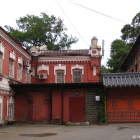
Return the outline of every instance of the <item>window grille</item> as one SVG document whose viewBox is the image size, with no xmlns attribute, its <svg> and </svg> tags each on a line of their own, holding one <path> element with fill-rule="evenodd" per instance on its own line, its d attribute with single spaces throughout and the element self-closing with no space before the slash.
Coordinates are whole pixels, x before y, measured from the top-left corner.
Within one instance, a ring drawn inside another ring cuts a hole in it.
<svg viewBox="0 0 140 140">
<path fill-rule="evenodd" d="M 18 64 L 18 80 L 21 80 L 22 78 L 22 65 Z"/>
<path fill-rule="evenodd" d="M 1 52 L 0 55 L 0 73 L 2 73 L 2 69 L 3 61 L 3 56 Z"/>
<path fill-rule="evenodd" d="M 73 83 L 82 83 L 82 70 L 73 70 Z"/>
<path fill-rule="evenodd" d="M 14 111 L 13 107 L 13 103 L 9 103 L 8 106 L 8 119 L 14 119 L 13 115 L 14 117 L 14 112 L 13 109 Z"/>
<path fill-rule="evenodd" d="M 9 59 L 9 75 L 10 77 L 14 77 L 14 61 L 13 61 Z"/>
<path fill-rule="evenodd" d="M 64 83 L 64 71 L 57 71 L 57 83 Z"/>
</svg>

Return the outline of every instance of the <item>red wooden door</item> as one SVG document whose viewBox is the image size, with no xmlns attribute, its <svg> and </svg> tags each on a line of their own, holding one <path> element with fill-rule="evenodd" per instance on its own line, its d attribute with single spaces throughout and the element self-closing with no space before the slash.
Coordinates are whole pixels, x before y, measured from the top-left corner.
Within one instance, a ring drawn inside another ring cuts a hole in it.
<svg viewBox="0 0 140 140">
<path fill-rule="evenodd" d="M 70 115 L 69 113 L 70 117 L 70 121 L 73 122 L 85 122 L 85 98 L 83 97 L 71 97 L 69 100 L 70 105 L 69 108 L 70 113 L 69 111 Z"/>
</svg>

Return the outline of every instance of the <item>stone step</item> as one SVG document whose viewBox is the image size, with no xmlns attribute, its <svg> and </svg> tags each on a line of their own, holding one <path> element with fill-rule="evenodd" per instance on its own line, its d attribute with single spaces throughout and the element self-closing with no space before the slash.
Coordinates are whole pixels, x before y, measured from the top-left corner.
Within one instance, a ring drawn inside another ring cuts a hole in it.
<svg viewBox="0 0 140 140">
<path fill-rule="evenodd" d="M 85 122 L 81 123 L 77 122 L 78 123 L 68 122 L 67 121 L 66 125 L 75 126 L 82 126 L 89 125 L 89 122 Z"/>
</svg>

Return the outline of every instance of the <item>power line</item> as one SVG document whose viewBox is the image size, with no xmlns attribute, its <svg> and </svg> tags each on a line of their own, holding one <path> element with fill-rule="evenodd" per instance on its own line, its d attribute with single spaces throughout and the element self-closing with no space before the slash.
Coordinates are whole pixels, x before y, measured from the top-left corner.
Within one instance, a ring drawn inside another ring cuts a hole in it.
<svg viewBox="0 0 140 140">
<path fill-rule="evenodd" d="M 112 19 L 119 21 L 120 22 L 127 23 L 129 23 L 115 18 L 102 13 L 89 8 L 79 4 L 71 1 L 70 0 L 66 0 L 74 4 L 89 10 L 97 13 Z"/>
<path fill-rule="evenodd" d="M 79 32 L 76 28 L 72 23 L 68 17 L 63 10 L 56 0 L 55 0 L 58 5 L 62 11 L 69 21 L 74 28 L 83 40 L 88 46 L 89 47 L 88 43 L 85 41 Z"/>
</svg>

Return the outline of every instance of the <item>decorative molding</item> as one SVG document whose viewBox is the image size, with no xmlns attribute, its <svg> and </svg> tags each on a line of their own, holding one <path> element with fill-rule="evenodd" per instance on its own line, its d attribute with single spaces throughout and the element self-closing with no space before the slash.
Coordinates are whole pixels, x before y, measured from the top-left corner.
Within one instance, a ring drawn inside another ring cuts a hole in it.
<svg viewBox="0 0 140 140">
<path fill-rule="evenodd" d="M 42 64 L 41 66 L 38 66 L 37 74 L 39 74 L 39 71 L 43 70 L 47 70 L 48 73 L 47 73 L 49 76 L 49 66 L 47 65 Z"/>
<path fill-rule="evenodd" d="M 0 51 L 3 55 L 3 59 L 4 61 L 4 56 L 5 48 L 2 44 L 2 41 L 0 44 Z"/>
<path fill-rule="evenodd" d="M 31 56 L 27 53 L 26 55 L 24 52 L 27 52 L 24 50 L 24 48 L 22 48 L 23 47 L 16 43 L 14 40 L 10 38 L 6 33 L 0 29 L 0 38 L 1 38 L 4 40 L 14 49 L 21 54 L 29 60 L 31 61 Z M 24 52 L 23 52 L 24 51 Z"/>
<path fill-rule="evenodd" d="M 82 71 L 82 75 L 84 75 L 84 66 L 82 65 L 77 65 L 79 64 L 75 65 L 72 65 L 71 68 L 71 75 L 73 75 L 73 70 L 76 69 L 81 69 Z"/>
<path fill-rule="evenodd" d="M 66 75 L 66 65 L 58 64 L 59 65 L 55 65 L 54 68 L 54 75 L 56 75 L 56 70 L 63 70 L 64 71 L 64 75 Z"/>
<path fill-rule="evenodd" d="M 39 57 L 38 62 L 45 63 L 54 63 L 69 62 L 90 62 L 91 60 L 90 61 L 90 56 L 63 56 L 59 57 Z"/>
<path fill-rule="evenodd" d="M 23 61 L 22 57 L 18 57 L 18 64 L 23 65 Z"/>
<path fill-rule="evenodd" d="M 64 84 L 65 82 L 66 69 L 66 65 L 58 64 L 59 65 L 55 65 L 54 68 L 55 81 L 56 84 L 57 82 L 57 75 L 56 71 L 59 70 L 63 70 L 64 72 Z"/>
<path fill-rule="evenodd" d="M 15 55 L 14 51 L 10 51 L 10 57 L 8 57 L 15 61 L 16 53 Z"/>
<path fill-rule="evenodd" d="M 10 91 L 2 89 L 0 89 L 0 94 L 9 95 L 10 93 Z"/>
</svg>

